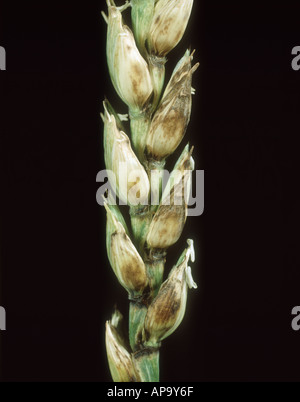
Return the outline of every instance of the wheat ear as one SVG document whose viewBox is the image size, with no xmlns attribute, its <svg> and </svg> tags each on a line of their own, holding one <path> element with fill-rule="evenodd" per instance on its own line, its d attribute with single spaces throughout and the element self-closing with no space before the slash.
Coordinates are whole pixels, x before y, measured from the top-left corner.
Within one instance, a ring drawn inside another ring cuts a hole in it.
<svg viewBox="0 0 300 402">
<path fill-rule="evenodd" d="M 164 269 L 167 251 L 180 238 L 187 216 L 187 196 L 190 190 L 194 163 L 189 145 L 185 146 L 165 186 L 163 184 L 163 171 L 167 157 L 177 149 L 184 137 L 191 113 L 192 93 L 192 76 L 199 64 L 192 66 L 193 53 L 188 50 L 178 62 L 168 83 L 164 89 L 166 55 L 181 41 L 189 20 L 194 0 L 132 0 L 117 8 L 113 0 L 107 0 L 108 14 L 103 13 L 107 26 L 107 61 L 112 82 L 117 93 L 129 109 L 130 130 L 124 128 L 123 121 L 106 99 L 102 116 L 104 124 L 104 152 L 106 168 L 109 172 L 111 189 L 104 203 L 107 213 L 106 244 L 109 261 L 120 283 L 128 293 L 130 305 L 129 310 L 129 335 L 125 337 L 121 330 L 122 315 L 117 309 L 110 320 L 106 322 L 106 348 L 111 375 L 114 381 L 159 382 L 159 350 L 162 340 L 171 335 L 181 322 L 185 312 L 188 288 L 197 288 L 192 278 L 189 261 L 195 261 L 193 241 L 188 239 L 188 246 L 181 255 L 177 263 L 164 281 Z M 131 226 L 129 230 L 119 208 L 113 201 L 112 193 L 116 194 L 118 199 L 129 206 Z M 123 22 L 122 13 L 131 6 L 132 31 Z M 124 132 L 130 131 L 130 139 Z M 123 166 L 127 171 L 124 177 Z"/>
</svg>

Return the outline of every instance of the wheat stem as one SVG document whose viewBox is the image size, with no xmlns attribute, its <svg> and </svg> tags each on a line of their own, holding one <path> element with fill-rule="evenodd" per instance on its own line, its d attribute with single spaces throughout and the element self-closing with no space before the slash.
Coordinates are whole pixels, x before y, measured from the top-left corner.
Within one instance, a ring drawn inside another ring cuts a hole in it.
<svg viewBox="0 0 300 402">
<path fill-rule="evenodd" d="M 177 44 L 183 35 L 187 25 L 194 0 L 132 0 L 117 8 L 113 0 L 107 0 L 108 16 L 102 12 L 108 27 L 107 38 L 107 59 L 111 80 L 119 96 L 128 105 L 131 136 L 126 136 L 123 121 L 108 102 L 104 101 L 104 147 L 106 168 L 110 171 L 110 183 L 119 199 L 129 205 L 131 226 L 129 230 L 118 207 L 109 203 L 110 196 L 105 203 L 107 218 L 106 242 L 109 261 L 121 285 L 127 290 L 129 298 L 129 333 L 125 338 L 121 330 L 122 314 L 116 310 L 111 320 L 106 322 L 106 347 L 110 370 L 114 381 L 159 382 L 159 349 L 162 341 L 176 329 L 182 320 L 185 312 L 188 287 L 197 287 L 191 276 L 189 261 L 194 261 L 193 241 L 188 239 L 188 245 L 165 280 L 164 275 L 167 249 L 177 242 L 182 232 L 187 215 L 187 201 L 184 197 L 183 184 L 189 189 L 191 185 L 191 174 L 194 164 L 188 144 L 184 149 L 164 189 L 162 185 L 166 160 L 176 149 L 184 137 L 191 113 L 192 75 L 197 66 L 190 66 L 194 54 L 187 51 L 175 68 L 168 84 L 164 90 L 166 56 Z M 123 24 L 122 12 L 131 4 L 133 32 Z M 129 174 L 123 178 L 124 163 Z M 138 202 L 131 198 L 133 188 Z"/>
</svg>

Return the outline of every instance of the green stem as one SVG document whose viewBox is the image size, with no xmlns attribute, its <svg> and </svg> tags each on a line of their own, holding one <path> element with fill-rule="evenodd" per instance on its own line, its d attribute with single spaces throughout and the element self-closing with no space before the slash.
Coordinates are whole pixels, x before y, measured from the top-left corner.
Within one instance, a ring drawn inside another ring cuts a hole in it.
<svg viewBox="0 0 300 402">
<path fill-rule="evenodd" d="M 147 134 L 150 126 L 150 117 L 148 112 L 135 114 L 130 111 L 132 143 L 140 160 L 145 166 L 150 180 L 153 176 L 154 181 L 151 181 L 151 187 L 154 192 L 154 205 L 148 205 L 130 206 L 131 225 L 136 245 L 145 263 L 149 282 L 149 287 L 139 300 L 131 300 L 129 312 L 129 339 L 131 348 L 134 353 L 133 358 L 136 370 L 139 378 L 141 382 L 159 382 L 159 352 L 158 348 L 143 348 L 143 337 L 144 323 L 148 306 L 158 293 L 163 280 L 165 257 L 165 253 L 160 250 L 150 250 L 146 249 L 146 241 L 149 228 L 150 225 L 161 198 L 163 170 L 165 162 L 159 162 L 146 159 L 144 151 Z M 159 97 L 161 92 L 162 86 L 159 91 Z M 156 101 L 158 104 L 158 97 Z"/>
<path fill-rule="evenodd" d="M 149 259 L 146 263 L 147 272 L 149 280 L 150 290 L 149 300 L 152 301 L 156 296 L 159 290 L 163 280 L 164 268 L 165 260 L 164 255 L 159 255 L 161 256 L 154 257 L 154 258 L 150 263 Z"/>
<path fill-rule="evenodd" d="M 159 382 L 159 350 L 155 348 L 146 348 L 141 350 L 134 353 L 133 358 L 135 368 L 140 378 L 140 382 Z"/>
<path fill-rule="evenodd" d="M 145 205 L 131 206 L 130 209 L 131 225 L 136 245 L 138 250 L 143 258 L 145 257 L 145 245 L 148 232 L 151 222 L 160 202 L 161 192 L 163 173 L 164 162 L 160 162 L 154 163 L 150 161 L 146 161 L 145 164 L 151 187 L 151 199 L 150 201 L 151 205 Z"/>
<path fill-rule="evenodd" d="M 130 119 L 131 133 L 131 137 L 134 148 L 139 159 L 144 164 L 145 158 L 144 151 L 146 142 L 146 138 L 148 133 L 151 121 L 149 113 L 147 110 L 143 111 L 136 111 L 130 110 L 129 113 Z"/>
<path fill-rule="evenodd" d="M 134 352 L 141 349 L 142 339 L 142 333 L 144 325 L 144 322 L 147 311 L 147 307 L 140 302 L 136 301 L 130 301 L 129 316 L 129 339 L 131 348 Z"/>
<path fill-rule="evenodd" d="M 150 225 L 157 206 L 132 206 L 130 208 L 131 224 L 136 245 L 139 252 L 145 262 L 149 281 L 149 295 L 144 296 L 145 304 L 151 302 L 156 295 L 161 285 L 163 278 L 166 251 L 158 250 L 146 249 L 146 240 L 149 228 Z"/>
<path fill-rule="evenodd" d="M 153 213 L 149 205 L 143 206 L 131 206 L 130 209 L 131 225 L 136 245 L 138 250 L 143 258 L 145 253 L 144 248 L 148 231 L 151 221 L 153 217 Z"/>
<path fill-rule="evenodd" d="M 151 209 L 152 213 L 155 213 L 159 205 L 161 200 L 162 190 L 162 184 L 164 172 L 165 160 L 160 161 L 156 161 L 152 159 L 147 158 L 147 161 L 145 165 L 151 187 Z"/>
</svg>

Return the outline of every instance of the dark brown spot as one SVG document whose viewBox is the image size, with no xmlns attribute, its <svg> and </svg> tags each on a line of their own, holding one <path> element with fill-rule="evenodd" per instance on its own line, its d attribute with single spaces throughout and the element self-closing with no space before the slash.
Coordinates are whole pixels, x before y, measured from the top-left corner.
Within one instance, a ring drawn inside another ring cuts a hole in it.
<svg viewBox="0 0 300 402">
<path fill-rule="evenodd" d="M 161 326 L 165 333 L 169 329 L 175 324 L 177 317 L 181 304 L 181 295 L 176 281 L 171 281 L 166 283 L 165 282 L 165 286 L 161 288 L 159 294 L 155 300 L 154 305 L 155 323 L 157 326 Z"/>
<path fill-rule="evenodd" d="M 144 270 L 143 272 L 143 268 L 138 260 L 133 258 L 131 264 L 129 265 L 124 265 L 122 268 L 122 275 L 124 282 L 137 291 L 143 290 L 146 284 L 146 276 Z"/>
<path fill-rule="evenodd" d="M 169 30 L 171 22 L 172 22 L 172 18 L 168 18 L 168 20 L 167 18 L 165 22 L 164 20 L 164 23 L 163 34 L 167 34 Z"/>
<path fill-rule="evenodd" d="M 161 17 L 159 16 L 161 15 L 157 16 L 157 18 L 155 20 L 155 24 L 158 24 L 160 20 Z"/>
<path fill-rule="evenodd" d="M 164 237 L 168 232 L 169 231 L 165 228 L 161 230 L 160 233 L 159 233 L 161 237 Z"/>
<path fill-rule="evenodd" d="M 135 359 L 139 360 L 138 359 L 140 358 L 147 357 L 155 353 L 159 350 L 159 348 L 151 347 L 147 347 L 135 352 L 134 355 Z"/>
</svg>

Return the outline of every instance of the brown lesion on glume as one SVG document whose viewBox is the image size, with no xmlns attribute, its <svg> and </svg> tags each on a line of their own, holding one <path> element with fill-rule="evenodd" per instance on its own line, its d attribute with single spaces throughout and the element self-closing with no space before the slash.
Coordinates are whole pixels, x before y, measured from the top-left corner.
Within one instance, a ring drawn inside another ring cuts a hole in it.
<svg viewBox="0 0 300 402">
<path fill-rule="evenodd" d="M 181 205 L 175 205 L 174 202 L 175 197 L 173 188 L 170 195 L 170 205 L 163 205 L 162 203 L 154 216 L 153 221 L 153 225 L 155 225 L 156 235 L 157 241 L 151 241 L 151 246 L 155 247 L 158 240 L 161 248 L 167 248 L 178 240 L 183 230 L 186 219 L 186 205 L 184 200 L 183 195 L 177 195 L 177 197 L 181 197 Z M 184 189 L 182 187 L 182 193 L 184 193 Z"/>
<path fill-rule="evenodd" d="M 132 361 L 127 361 L 128 365 L 124 360 L 124 357 L 120 354 L 118 349 L 116 346 L 115 350 L 116 356 L 118 361 L 122 363 L 116 363 L 117 372 L 118 371 L 120 372 L 125 368 L 127 375 L 128 382 L 136 382 L 136 378 L 134 377 L 133 376 L 130 369 L 129 370 L 128 364 L 130 364 L 133 368 L 132 364 Z"/>
<path fill-rule="evenodd" d="M 191 110 L 191 82 L 192 74 L 190 74 L 191 68 L 191 63 L 187 62 L 179 71 L 177 71 L 172 79 L 169 92 L 166 95 L 159 107 L 153 119 L 148 137 L 149 141 L 145 150 L 146 155 L 155 160 L 160 160 L 168 156 L 170 147 L 167 146 L 168 142 L 172 142 L 172 147 L 176 149 L 179 145 L 184 137 L 190 120 Z M 160 135 L 162 136 L 158 142 L 155 141 L 155 132 L 159 129 Z M 164 142 L 166 145 L 166 152 L 163 154 L 163 144 Z"/>
<path fill-rule="evenodd" d="M 113 335 L 113 340 L 112 338 L 114 352 L 116 359 L 114 359 L 114 364 L 116 369 L 119 373 L 125 370 L 127 374 L 127 378 L 128 382 L 135 382 L 138 380 L 137 379 L 134 375 L 134 370 L 132 360 L 127 357 L 129 356 L 124 356 L 120 351 L 120 345 L 126 348 L 126 346 L 117 329 L 110 323 L 110 328 Z"/>
<path fill-rule="evenodd" d="M 160 221 L 167 220 L 174 218 L 176 221 L 180 216 L 184 205 L 176 205 L 172 204 L 172 196 L 170 197 L 171 203 L 171 205 L 160 205 L 160 206 L 157 212 L 153 218 L 154 222 Z"/>
<path fill-rule="evenodd" d="M 182 80 L 186 78 L 186 77 L 189 73 L 191 69 L 191 62 L 192 54 L 188 59 L 174 75 L 171 79 L 171 83 L 169 84 L 174 85 L 180 83 Z"/>
<path fill-rule="evenodd" d="M 158 15 L 155 20 L 154 24 L 158 24 L 159 22 L 161 17 L 159 16 L 161 15 Z"/>
<path fill-rule="evenodd" d="M 145 103 L 145 99 L 144 98 L 145 94 L 140 92 L 140 88 L 143 83 L 144 77 L 143 70 L 142 70 L 140 65 L 136 64 L 133 63 L 131 67 L 131 72 L 130 77 L 132 85 L 133 92 L 139 104 L 143 105 Z"/>
<path fill-rule="evenodd" d="M 122 275 L 125 283 L 131 283 L 132 287 L 135 291 L 139 291 L 144 289 L 146 282 L 146 277 L 141 271 L 140 266 L 138 266 L 134 264 L 123 266 Z"/>
<path fill-rule="evenodd" d="M 132 181 L 128 182 L 128 190 L 130 190 L 139 183 L 141 182 L 139 181 L 141 181 L 139 176 L 138 175 L 135 179 L 135 181 Z M 138 193 L 140 194 L 140 189 L 139 191 L 138 189 L 136 196 L 137 195 L 137 198 L 140 198 L 140 195 L 139 196 Z"/>
<path fill-rule="evenodd" d="M 178 220 L 183 220 L 181 219 L 184 215 L 184 213 L 181 213 L 185 210 L 185 206 L 184 204 L 182 205 L 161 205 L 160 210 L 159 208 L 159 213 L 153 220 L 160 221 L 166 220 L 169 226 L 172 226 L 172 222 L 173 223 L 178 226 Z M 169 233 L 169 230 L 165 231 Z"/>
<path fill-rule="evenodd" d="M 174 144 L 174 148 L 178 148 L 177 147 L 183 139 L 187 129 L 188 123 L 189 122 L 186 115 L 186 111 L 184 108 L 174 106 L 170 111 L 162 122 L 159 118 L 153 122 L 152 130 L 154 131 L 161 125 L 163 129 L 162 130 L 163 135 L 158 144 L 165 142 L 166 143 L 170 141 Z M 155 141 L 152 146 L 148 144 L 145 151 L 147 155 L 155 160 L 160 160 L 165 158 L 170 154 L 167 150 L 164 154 L 160 148 L 155 152 L 156 145 Z"/>
<path fill-rule="evenodd" d="M 181 305 L 181 295 L 179 291 L 181 285 L 178 280 L 170 280 L 164 284 L 160 290 L 158 295 L 154 301 L 153 310 L 151 314 L 154 317 L 155 325 L 156 326 L 162 329 L 164 333 L 174 326 L 175 322 L 176 322 Z"/>
<path fill-rule="evenodd" d="M 144 289 L 147 283 L 147 277 L 144 268 L 142 261 L 139 261 L 136 256 L 132 256 L 131 262 L 127 264 L 122 266 L 122 278 L 124 282 L 128 287 L 129 284 L 131 288 L 136 291 L 140 291 Z M 127 235 L 124 233 L 120 235 L 123 237 L 121 242 L 120 249 L 120 254 L 126 255 L 129 245 L 128 246 L 129 241 Z"/>
<path fill-rule="evenodd" d="M 172 18 L 169 18 L 165 20 L 164 23 L 163 34 L 167 34 L 169 30 L 170 26 L 172 22 Z"/>
<path fill-rule="evenodd" d="M 140 262 L 134 255 L 131 259 L 131 263 L 126 264 L 122 264 L 121 272 L 121 276 L 122 280 L 127 287 L 138 292 L 139 291 L 143 290 L 147 283 L 147 279 L 146 274 L 140 264 Z M 116 253 L 118 249 L 118 253 L 122 258 L 122 255 L 126 255 L 128 247 L 129 242 L 126 233 L 115 231 L 111 236 L 111 249 Z"/>
<path fill-rule="evenodd" d="M 153 353 L 157 353 L 159 351 L 159 347 L 148 347 L 137 351 L 133 354 L 135 359 L 137 360 L 144 357 L 148 357 L 152 355 Z"/>
</svg>

